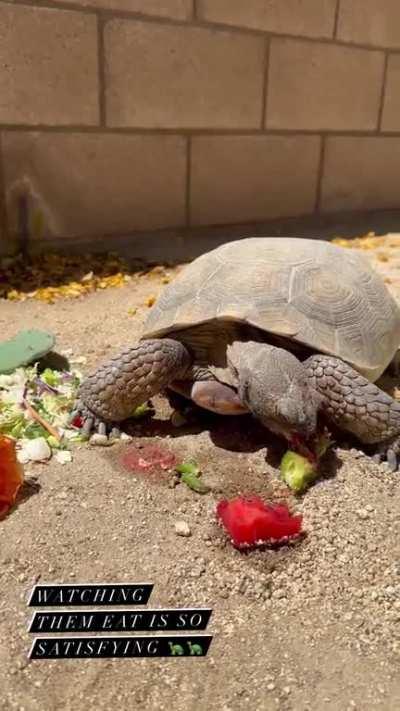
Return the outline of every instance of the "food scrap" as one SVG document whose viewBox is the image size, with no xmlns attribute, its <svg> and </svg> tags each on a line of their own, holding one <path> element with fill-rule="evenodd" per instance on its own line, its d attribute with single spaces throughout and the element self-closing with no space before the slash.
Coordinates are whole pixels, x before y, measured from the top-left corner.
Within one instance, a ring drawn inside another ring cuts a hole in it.
<svg viewBox="0 0 400 711">
<path fill-rule="evenodd" d="M 15 502 L 17 494 L 24 480 L 22 465 L 18 462 L 16 454 L 16 445 L 15 440 L 4 435 L 0 435 L 0 518 L 6 514 Z"/>
<path fill-rule="evenodd" d="M 216 511 L 217 516 L 230 536 L 233 545 L 239 549 L 259 546 L 274 542 L 282 542 L 300 535 L 302 524 L 302 515 L 293 516 L 285 505 L 271 504 L 266 503 L 257 497 L 238 497 L 230 500 L 223 500 L 218 503 Z"/>
<path fill-rule="evenodd" d="M 125 452 L 120 460 L 123 467 L 128 470 L 135 473 L 154 473 L 160 470 L 165 471 L 173 469 L 176 463 L 176 456 L 166 448 L 153 445 L 147 445 L 141 448 L 131 445 Z"/>
<path fill-rule="evenodd" d="M 319 476 L 319 464 L 322 457 L 333 443 L 326 429 L 323 434 L 317 439 L 314 449 L 315 453 L 313 457 L 308 457 L 299 452 L 288 450 L 283 457 L 280 465 L 281 477 L 286 484 L 297 494 L 304 492 Z"/>
<path fill-rule="evenodd" d="M 48 368 L 39 373 L 38 364 L 23 368 L 17 368 L 12 374 L 0 375 L 0 434 L 6 435 L 16 440 L 18 460 L 24 463 L 31 461 L 43 461 L 53 454 L 68 449 L 69 442 L 81 442 L 81 436 L 75 427 L 69 423 L 69 414 L 75 399 L 77 390 L 82 376 L 78 370 L 59 371 Z M 70 460 L 70 454 L 55 457 L 63 464 Z"/>
<path fill-rule="evenodd" d="M 302 493 L 318 476 L 318 470 L 315 463 L 294 451 L 288 450 L 283 457 L 280 464 L 281 476 L 284 482 L 296 493 Z"/>
<path fill-rule="evenodd" d="M 153 408 L 149 402 L 141 404 L 137 407 L 136 407 L 131 416 L 132 418 L 136 419 L 140 419 L 146 416 L 154 413 L 154 412 Z"/>
<path fill-rule="evenodd" d="M 201 469 L 195 460 L 190 459 L 175 467 L 175 471 L 180 475 L 180 480 L 186 484 L 190 488 L 194 491 L 201 494 L 205 494 L 210 491 L 210 487 L 205 484 L 200 478 L 201 474 Z"/>
</svg>

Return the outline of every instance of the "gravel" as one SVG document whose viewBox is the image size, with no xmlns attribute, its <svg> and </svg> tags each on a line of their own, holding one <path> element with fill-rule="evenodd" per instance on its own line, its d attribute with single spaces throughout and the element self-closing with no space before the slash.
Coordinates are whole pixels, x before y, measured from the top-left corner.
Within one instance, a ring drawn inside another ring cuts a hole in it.
<svg viewBox="0 0 400 711">
<path fill-rule="evenodd" d="M 191 530 L 187 522 L 183 521 L 180 520 L 175 523 L 175 530 L 176 534 L 180 536 L 187 537 L 191 536 Z"/>
</svg>

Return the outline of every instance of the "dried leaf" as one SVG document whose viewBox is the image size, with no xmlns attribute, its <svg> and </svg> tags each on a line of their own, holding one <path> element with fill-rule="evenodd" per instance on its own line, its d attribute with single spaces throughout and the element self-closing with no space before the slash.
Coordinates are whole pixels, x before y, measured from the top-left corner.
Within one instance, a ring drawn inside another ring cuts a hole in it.
<svg viewBox="0 0 400 711">
<path fill-rule="evenodd" d="M 383 262 L 387 262 L 389 261 L 389 257 L 386 253 L 380 252 L 382 253 L 377 253 L 376 257 L 378 261 Z"/>
<path fill-rule="evenodd" d="M 16 258 L 6 261 L 2 260 L 2 281 L 0 285 L 0 298 L 17 301 L 23 301 L 29 298 L 33 298 L 51 304 L 62 298 L 78 298 L 99 289 L 122 287 L 131 280 L 128 266 L 124 260 L 116 255 L 67 255 L 52 253 L 49 253 L 27 259 Z"/>
</svg>

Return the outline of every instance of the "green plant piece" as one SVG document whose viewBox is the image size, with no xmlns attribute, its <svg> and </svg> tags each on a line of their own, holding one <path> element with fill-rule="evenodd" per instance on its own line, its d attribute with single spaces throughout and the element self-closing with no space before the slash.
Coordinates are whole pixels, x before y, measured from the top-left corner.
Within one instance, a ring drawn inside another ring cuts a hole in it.
<svg viewBox="0 0 400 711">
<path fill-rule="evenodd" d="M 131 416 L 132 417 L 136 419 L 139 419 L 143 417 L 152 412 L 152 407 L 149 406 L 148 403 L 142 403 L 144 404 L 140 405 L 136 408 Z"/>
<path fill-rule="evenodd" d="M 61 377 L 59 372 L 51 369 L 47 367 L 40 375 L 41 379 L 47 384 L 55 388 L 59 385 Z"/>
<path fill-rule="evenodd" d="M 314 464 L 301 455 L 289 450 L 285 454 L 282 459 L 280 467 L 282 480 L 296 493 L 301 493 L 318 477 L 317 462 Z"/>
<path fill-rule="evenodd" d="M 33 439 L 41 437 L 47 439 L 49 433 L 47 431 L 40 423 L 32 421 L 26 426 L 23 434 L 24 438 L 29 439 Z"/>
<path fill-rule="evenodd" d="M 315 441 L 313 447 L 315 455 L 315 461 L 311 461 L 307 458 L 296 452 L 290 450 L 286 452 L 281 461 L 280 469 L 281 471 L 281 477 L 290 488 L 296 493 L 302 493 L 319 475 L 319 467 L 320 461 L 327 451 L 334 443 L 330 435 L 329 431 L 325 428 Z"/>
<path fill-rule="evenodd" d="M 180 479 L 191 489 L 200 494 L 205 494 L 210 491 L 210 487 L 203 483 L 199 477 L 201 476 L 201 472 L 200 468 L 195 460 L 188 460 L 179 465 L 175 469 L 180 475 Z"/>
<path fill-rule="evenodd" d="M 20 437 L 23 432 L 26 425 L 26 421 L 22 411 L 17 411 L 16 408 L 5 403 L 1 410 L 0 425 L 0 434 L 9 435 L 17 439 Z"/>
<path fill-rule="evenodd" d="M 48 431 L 47 433 L 46 431 L 46 437 L 48 445 L 53 449 L 58 449 L 60 450 L 65 448 L 65 444 L 64 443 L 57 440 L 53 435 L 49 435 Z"/>
<path fill-rule="evenodd" d="M 8 374 L 20 367 L 25 366 L 38 360 L 50 351 L 54 345 L 55 341 L 54 335 L 48 332 L 34 329 L 21 331 L 12 339 L 0 343 L 0 373 Z"/>
</svg>

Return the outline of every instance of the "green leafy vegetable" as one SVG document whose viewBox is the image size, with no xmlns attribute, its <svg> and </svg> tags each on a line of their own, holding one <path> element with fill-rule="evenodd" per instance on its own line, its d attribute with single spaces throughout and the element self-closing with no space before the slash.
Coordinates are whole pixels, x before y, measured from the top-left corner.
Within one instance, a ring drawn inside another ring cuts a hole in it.
<svg viewBox="0 0 400 711">
<path fill-rule="evenodd" d="M 58 371 L 51 370 L 50 368 L 46 368 L 41 374 L 41 377 L 44 382 L 53 387 L 57 387 L 60 383 L 61 379 L 60 374 Z"/>
<path fill-rule="evenodd" d="M 5 375 L 0 375 L 0 433 L 8 435 L 17 440 L 20 452 L 29 458 L 29 442 L 41 438 L 45 439 L 51 449 L 57 451 L 65 449 L 68 445 L 69 436 L 74 430 L 70 429 L 68 424 L 69 414 L 76 396 L 76 392 L 82 375 L 77 371 L 69 372 L 58 371 L 47 368 L 38 377 L 37 364 L 27 367 L 20 367 L 12 373 Z M 38 421 L 32 417 L 32 408 L 42 419 L 46 423 L 63 436 L 60 441 Z M 43 383 L 56 390 L 43 389 Z"/>
<path fill-rule="evenodd" d="M 66 444 L 61 441 L 59 441 L 52 435 L 47 432 L 46 433 L 46 437 L 48 445 L 53 449 L 61 450 L 66 448 Z"/>
<path fill-rule="evenodd" d="M 2 403 L 2 406 L 0 414 L 0 434 L 10 435 L 15 438 L 18 438 L 23 431 L 26 423 L 24 413 L 11 404 L 6 403 Z"/>
<path fill-rule="evenodd" d="M 32 421 L 25 428 L 23 436 L 27 439 L 33 439 L 41 437 L 48 439 L 49 435 L 48 431 L 43 428 L 42 425 L 36 422 Z"/>
<path fill-rule="evenodd" d="M 74 434 L 73 436 L 69 437 L 69 441 L 75 443 L 83 443 L 89 441 L 90 437 L 88 435 L 80 434 Z"/>
</svg>

